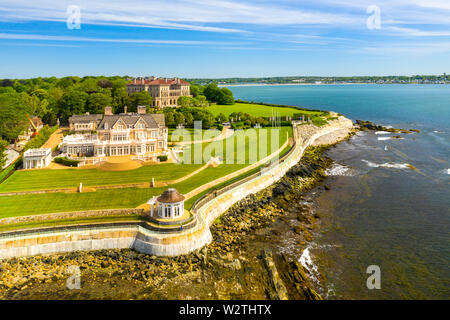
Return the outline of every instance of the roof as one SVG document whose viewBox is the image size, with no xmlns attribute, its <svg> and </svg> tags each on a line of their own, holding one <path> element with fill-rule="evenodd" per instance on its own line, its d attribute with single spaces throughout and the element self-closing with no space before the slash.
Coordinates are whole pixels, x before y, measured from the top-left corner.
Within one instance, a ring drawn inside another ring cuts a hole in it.
<svg viewBox="0 0 450 320">
<path fill-rule="evenodd" d="M 103 115 L 101 114 L 84 114 L 82 115 L 73 115 L 70 117 L 69 118 L 69 123 L 88 123 L 94 121 L 98 121 L 102 119 Z"/>
<path fill-rule="evenodd" d="M 139 85 L 178 85 L 176 84 L 183 85 L 190 85 L 187 81 L 177 78 L 160 78 L 156 79 L 152 79 L 154 80 L 146 79 L 137 79 L 133 80 L 133 82 L 128 84 L 128 86 Z"/>
<path fill-rule="evenodd" d="M 170 188 L 165 191 L 164 191 L 162 195 L 157 198 L 158 203 L 159 202 L 166 203 L 175 203 L 180 202 L 185 200 L 185 197 L 179 193 L 176 189 L 172 188 Z"/>
<path fill-rule="evenodd" d="M 165 121 L 164 114 L 121 114 L 117 115 L 105 115 L 99 125 L 97 129 L 105 129 L 104 127 L 107 122 L 109 129 L 120 119 L 128 126 L 130 125 L 133 126 L 141 119 L 147 124 L 146 128 L 158 128 L 165 127 Z"/>
<path fill-rule="evenodd" d="M 24 157 L 28 157 L 45 156 L 51 153 L 51 149 L 49 148 L 42 148 L 38 149 L 29 149 L 25 151 L 24 156 Z"/>
</svg>

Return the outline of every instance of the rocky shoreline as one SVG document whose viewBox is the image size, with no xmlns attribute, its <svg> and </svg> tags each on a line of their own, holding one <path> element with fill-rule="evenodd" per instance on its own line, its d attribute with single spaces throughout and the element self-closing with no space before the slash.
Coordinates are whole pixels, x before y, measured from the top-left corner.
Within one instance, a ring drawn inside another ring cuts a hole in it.
<svg viewBox="0 0 450 320">
<path fill-rule="evenodd" d="M 333 145 L 308 147 L 299 163 L 290 169 L 279 182 L 238 202 L 211 225 L 213 243 L 191 254 L 175 257 L 159 257 L 146 255 L 130 250 L 104 250 L 10 259 L 3 261 L 0 267 L 0 299 L 278 299 L 322 299 L 314 289 L 308 272 L 297 260 L 312 238 L 311 232 L 320 225 L 320 215 L 312 209 L 311 204 L 306 201 L 309 192 L 327 179 L 324 170 L 332 164 L 332 160 L 321 155 Z M 68 271 L 69 266 L 79 266 L 81 273 L 81 289 L 68 289 L 66 284 L 70 275 Z"/>
</svg>

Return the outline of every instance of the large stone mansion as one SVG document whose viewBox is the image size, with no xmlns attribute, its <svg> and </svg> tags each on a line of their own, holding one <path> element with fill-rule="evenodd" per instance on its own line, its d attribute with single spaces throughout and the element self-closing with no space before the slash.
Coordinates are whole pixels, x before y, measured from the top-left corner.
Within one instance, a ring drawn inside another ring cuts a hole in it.
<svg viewBox="0 0 450 320">
<path fill-rule="evenodd" d="M 135 92 L 148 91 L 153 99 L 153 107 L 176 107 L 178 104 L 178 99 L 182 96 L 190 96 L 190 84 L 184 80 L 177 78 L 165 78 L 148 77 L 144 78 L 134 78 L 131 83 L 127 84 L 127 91 L 129 95 Z"/>
<path fill-rule="evenodd" d="M 104 115 L 93 115 L 89 114 L 81 115 L 75 115 L 69 118 L 69 128 L 73 134 L 67 135 L 63 140 L 61 147 L 62 152 L 70 157 L 83 156 L 83 157 L 90 156 L 99 157 L 123 155 L 139 155 L 148 158 L 155 158 L 159 155 L 166 153 L 167 149 L 167 144 L 168 130 L 165 124 L 164 114 L 146 114 L 146 106 L 138 106 L 138 113 L 128 113 L 125 106 L 125 113 L 117 114 L 112 114 L 112 107 L 106 107 Z"/>
</svg>

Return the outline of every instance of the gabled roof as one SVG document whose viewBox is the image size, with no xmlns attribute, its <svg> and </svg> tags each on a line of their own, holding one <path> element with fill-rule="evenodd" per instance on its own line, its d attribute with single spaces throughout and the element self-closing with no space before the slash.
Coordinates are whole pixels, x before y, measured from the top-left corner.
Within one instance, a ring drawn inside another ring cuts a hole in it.
<svg viewBox="0 0 450 320">
<path fill-rule="evenodd" d="M 69 123 L 88 123 L 94 121 L 99 121 L 102 119 L 103 115 L 101 114 L 88 114 L 90 115 L 85 114 L 83 115 L 73 115 L 70 117 L 69 118 Z"/>
<path fill-rule="evenodd" d="M 148 128 L 160 128 L 165 126 L 164 114 L 122 114 L 118 115 L 105 115 L 98 127 L 100 130 L 105 129 L 105 124 L 108 123 L 108 128 L 112 128 L 120 119 L 128 126 L 135 126 L 137 122 L 141 119 L 145 122 Z"/>
</svg>

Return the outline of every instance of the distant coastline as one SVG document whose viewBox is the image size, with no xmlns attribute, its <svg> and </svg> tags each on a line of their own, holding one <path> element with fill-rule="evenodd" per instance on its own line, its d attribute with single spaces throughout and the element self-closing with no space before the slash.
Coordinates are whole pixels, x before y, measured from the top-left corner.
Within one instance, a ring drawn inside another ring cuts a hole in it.
<svg viewBox="0 0 450 320">
<path fill-rule="evenodd" d="M 343 83 L 254 83 L 232 84 L 218 84 L 219 87 L 240 87 L 263 86 L 313 86 L 334 85 L 405 85 L 403 84 L 412 85 L 423 85 L 426 83 L 368 83 L 370 82 L 364 83 L 356 83 L 347 82 Z M 449 83 L 447 83 L 443 83 L 439 85 L 445 85 Z"/>
</svg>

